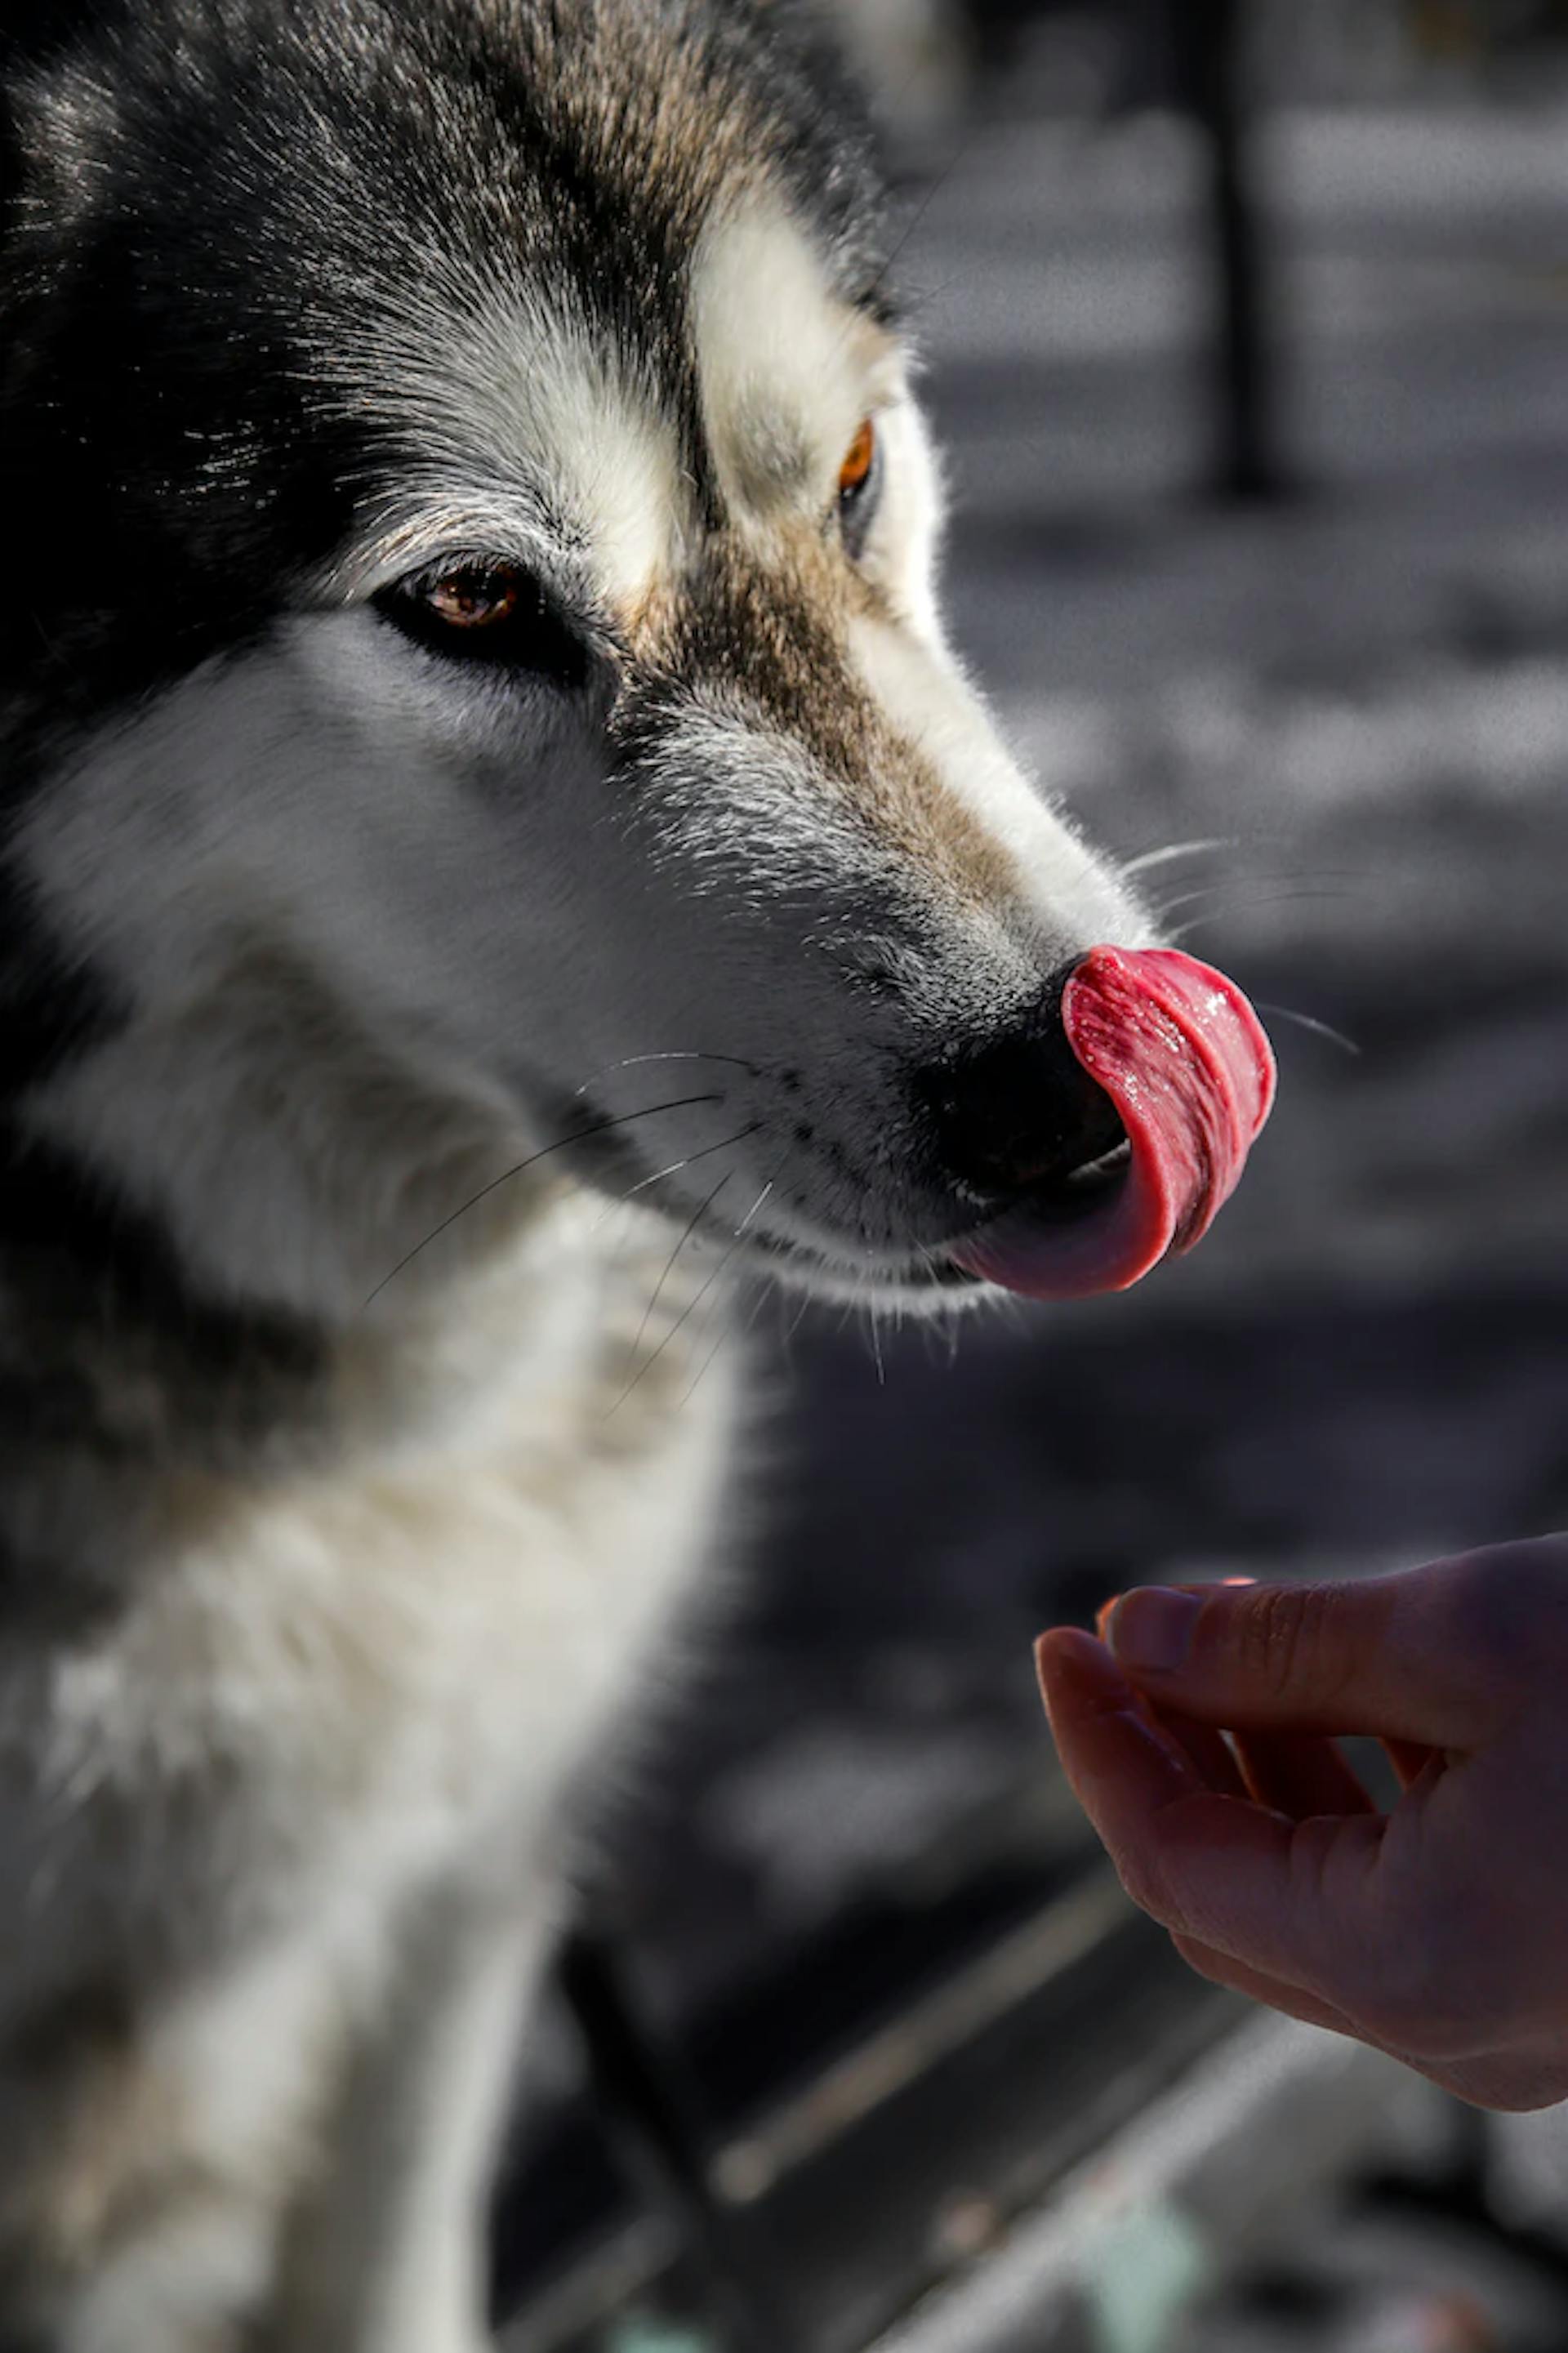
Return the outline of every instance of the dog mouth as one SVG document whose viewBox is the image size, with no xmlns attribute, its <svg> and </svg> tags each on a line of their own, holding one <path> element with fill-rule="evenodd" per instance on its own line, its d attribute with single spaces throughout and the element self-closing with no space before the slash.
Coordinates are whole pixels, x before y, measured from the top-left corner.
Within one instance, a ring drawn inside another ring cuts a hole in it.
<svg viewBox="0 0 1568 2353">
<path fill-rule="evenodd" d="M 1121 1144 L 1067 1178 L 1025 1195 L 996 1218 L 946 1249 L 945 1258 L 959 1273 L 1041 1301 L 1069 1299 L 1130 1288 L 1165 1259 L 1194 1249 L 1234 1190 L 1273 1104 L 1277 1070 L 1267 1035 L 1245 996 L 1226 976 L 1176 951 L 1099 947 L 1080 961 L 1063 991 L 1063 1023 L 1075 1058 L 1112 1105 L 1124 1133 Z"/>
<path fill-rule="evenodd" d="M 1269 1041 L 1247 997 L 1226 976 L 1177 951 L 1098 947 L 1080 959 L 1062 990 L 1061 1021 L 1073 1056 L 1105 1100 L 1100 1134 L 1119 1137 L 1092 1160 L 1024 1188 L 996 1215 L 950 1240 L 917 1248 L 891 1262 L 771 1232 L 761 1219 L 737 1231 L 702 1212 L 687 1228 L 723 1251 L 725 1263 L 745 1263 L 842 1294 L 842 1286 L 906 1296 L 974 1293 L 991 1286 L 1047 1302 L 1128 1290 L 1165 1260 L 1194 1249 L 1234 1191 L 1273 1104 L 1277 1071 Z"/>
<path fill-rule="evenodd" d="M 991 1285 L 1037 1300 L 1067 1300 L 1129 1289 L 1165 1260 L 1195 1248 L 1234 1190 L 1273 1104 L 1277 1072 L 1269 1041 L 1247 997 L 1226 976 L 1177 951 L 1099 948 L 1083 958 L 1065 985 L 1061 1018 L 1073 1054 L 1114 1113 L 1121 1139 L 1091 1161 L 1019 1193 L 1000 1214 L 884 1276 L 886 1287 L 906 1294 L 958 1292 Z"/>
</svg>

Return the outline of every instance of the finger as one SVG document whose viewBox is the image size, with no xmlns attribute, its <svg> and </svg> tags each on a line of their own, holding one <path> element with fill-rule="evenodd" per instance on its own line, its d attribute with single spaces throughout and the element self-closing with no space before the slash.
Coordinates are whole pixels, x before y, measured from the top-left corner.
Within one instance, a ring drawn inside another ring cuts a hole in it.
<svg viewBox="0 0 1568 2353">
<path fill-rule="evenodd" d="M 1415 1743 L 1393 1739 L 1384 1739 L 1382 1744 L 1402 1788 L 1409 1788 L 1420 1777 L 1437 1752 L 1431 1747 Z"/>
<path fill-rule="evenodd" d="M 1152 1718 L 1168 1737 L 1179 1745 L 1194 1763 L 1205 1786 L 1214 1792 L 1244 1799 L 1250 1794 L 1230 1742 L 1221 1730 L 1157 1705 L 1141 1694 Z"/>
<path fill-rule="evenodd" d="M 1170 1709 L 1158 1707 L 1145 1694 L 1138 1695 L 1154 1723 L 1191 1757 L 1206 1787 L 1218 1793 L 1244 1797 L 1249 1794 L 1229 1742 L 1222 1731 Z M 1096 1615 L 1097 1632 L 1101 1642 L 1106 1642 L 1110 1622 L 1120 1595 L 1104 1603 Z"/>
<path fill-rule="evenodd" d="M 1313 1815 L 1370 1814 L 1378 1810 L 1363 1782 L 1331 1739 L 1311 1736 L 1244 1733 L 1235 1736 L 1235 1748 L 1247 1792 L 1261 1803 L 1300 1821 Z"/>
<path fill-rule="evenodd" d="M 1042 1686 L 1067 1774 L 1134 1901 L 1168 1928 L 1221 1950 L 1232 1958 L 1344 2010 L 1388 1926 L 1377 1914 L 1373 1873 L 1384 1823 L 1375 1813 L 1292 1823 L 1280 1814 L 1208 1788 L 1189 1755 L 1142 1715 L 1109 1653 L 1088 1635 L 1064 1630 L 1046 1636 L 1038 1648 Z"/>
<path fill-rule="evenodd" d="M 1524 2113 L 1556 2106 L 1568 2097 L 1568 2067 L 1560 2054 L 1543 2060 L 1539 2054 L 1528 2057 L 1500 2054 L 1470 2061 L 1431 2063 L 1416 2058 L 1405 2062 L 1453 2096 L 1472 2105 L 1492 2111 Z"/>
<path fill-rule="evenodd" d="M 1242 1963 L 1196 1939 L 1175 1933 L 1171 1939 L 1176 1951 L 1189 1966 L 1206 1979 L 1309 2024 L 1365 2042 L 1371 2039 L 1333 2004 Z"/>
<path fill-rule="evenodd" d="M 1208 1796 L 1173 1800 L 1142 1825 L 1119 1824 L 1123 1848 L 1144 1854 L 1151 1910 L 1168 1926 L 1215 1948 L 1245 1967 L 1310 1994 L 1353 2019 L 1376 2010 L 1379 1956 L 1405 1937 L 1405 1905 L 1391 1894 L 1381 1862 L 1387 1821 L 1378 1813 L 1310 1815 L 1299 1820 L 1255 1803 Z M 1135 1859 L 1130 1867 L 1135 1883 L 1141 1865 Z"/>
<path fill-rule="evenodd" d="M 1234 1729 L 1289 1730 L 1327 1734 L 1364 1731 L 1436 1746 L 1477 1746 L 1505 1721 L 1516 1694 L 1500 1684 L 1495 1660 L 1479 1661 L 1454 1599 L 1467 1563 L 1444 1563 L 1426 1570 L 1351 1583 L 1210 1589 L 1202 1596 L 1158 1587 L 1138 1590 L 1118 1600 L 1110 1620 L 1110 1645 L 1123 1672 L 1166 1706 Z"/>
<path fill-rule="evenodd" d="M 1206 1787 L 1197 1765 L 1159 1719 L 1150 1704 L 1128 1683 L 1103 1646 L 1087 1634 L 1069 1629 L 1049 1632 L 1037 1645 L 1037 1662 L 1043 1698 L 1064 1771 L 1102 1838 L 1106 1823 L 1141 1818 L 1180 1796 L 1198 1794 Z"/>
<path fill-rule="evenodd" d="M 1339 2033 L 1385 2053 L 1461 2100 L 1489 2110 L 1539 2110 L 1568 2098 L 1568 2064 L 1544 2070 L 1537 2059 L 1517 2061 L 1506 2055 L 1458 2062 L 1436 2063 L 1390 2044 L 1331 2004 L 1235 1961 L 1227 1956 L 1188 1937 L 1174 1936 L 1171 1941 L 1181 1957 L 1205 1979 L 1310 2025 Z"/>
</svg>

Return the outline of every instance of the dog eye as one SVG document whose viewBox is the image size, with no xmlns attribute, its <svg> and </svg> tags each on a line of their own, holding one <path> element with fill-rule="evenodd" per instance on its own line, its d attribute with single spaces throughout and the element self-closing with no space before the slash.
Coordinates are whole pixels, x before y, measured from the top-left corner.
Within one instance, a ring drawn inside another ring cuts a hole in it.
<svg viewBox="0 0 1568 2353">
<path fill-rule="evenodd" d="M 838 478 L 837 506 L 841 528 L 850 554 L 859 555 L 872 519 L 881 476 L 881 449 L 874 421 L 868 418 L 862 422 L 844 459 Z"/>
<path fill-rule="evenodd" d="M 501 625 L 514 617 L 521 596 L 521 580 L 511 568 L 467 566 L 432 580 L 425 590 L 425 600 L 432 617 L 449 628 L 461 631 L 489 629 Z"/>
<path fill-rule="evenodd" d="M 505 559 L 481 558 L 445 559 L 380 593 L 374 600 L 377 611 L 422 646 L 467 663 L 512 668 L 573 685 L 584 683 L 588 667 L 587 649 L 531 573 Z"/>
</svg>

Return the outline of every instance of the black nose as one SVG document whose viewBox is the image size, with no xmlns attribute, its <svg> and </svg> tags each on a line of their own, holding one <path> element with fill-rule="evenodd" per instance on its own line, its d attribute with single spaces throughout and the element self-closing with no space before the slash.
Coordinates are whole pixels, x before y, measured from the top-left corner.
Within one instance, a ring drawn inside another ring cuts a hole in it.
<svg viewBox="0 0 1568 2353">
<path fill-rule="evenodd" d="M 1125 1132 L 1111 1102 L 1078 1062 L 1062 1025 L 1062 993 L 1071 968 L 1057 976 L 1024 1020 L 984 1040 L 968 1042 L 921 1074 L 917 1090 L 943 1175 L 949 1183 L 988 1204 L 1066 1179 L 1122 1144 Z"/>
</svg>

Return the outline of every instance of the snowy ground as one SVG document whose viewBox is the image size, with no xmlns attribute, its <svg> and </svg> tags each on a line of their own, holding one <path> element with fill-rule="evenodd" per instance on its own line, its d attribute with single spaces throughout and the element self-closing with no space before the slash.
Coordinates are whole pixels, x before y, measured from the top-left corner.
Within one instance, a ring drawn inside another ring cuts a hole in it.
<svg viewBox="0 0 1568 2353">
<path fill-rule="evenodd" d="M 772 1950 L 806 1947 L 838 1914 L 1023 1790 L 1048 1793 L 1052 1767 L 1030 1685 L 1029 1637 L 1124 1583 L 1215 1564 L 1258 1571 L 1401 1559 L 1568 1520 L 1568 113 L 1454 109 L 1281 118 L 1267 142 L 1294 498 L 1277 509 L 1223 513 L 1202 503 L 1201 336 L 1205 301 L 1194 153 L 1169 123 L 1096 133 L 1015 123 L 980 132 L 914 217 L 900 269 L 916 297 L 957 499 L 950 574 L 960 638 L 1026 755 L 1098 835 L 1129 855 L 1202 840 L 1148 877 L 1194 950 L 1226 965 L 1258 999 L 1345 1033 L 1358 1054 L 1279 1016 L 1280 1108 L 1240 1195 L 1201 1253 L 1131 1298 L 967 1330 L 954 1365 L 922 1339 L 883 1335 L 880 1370 L 861 1334 L 807 1324 L 789 1346 L 791 1467 L 751 1609 L 670 1756 L 665 1795 L 623 1838 L 612 1877 L 659 2014 L 676 2024 Z M 1275 2334 L 1238 2320 L 1226 2346 L 1367 2344 L 1373 2337 Z"/>
</svg>

